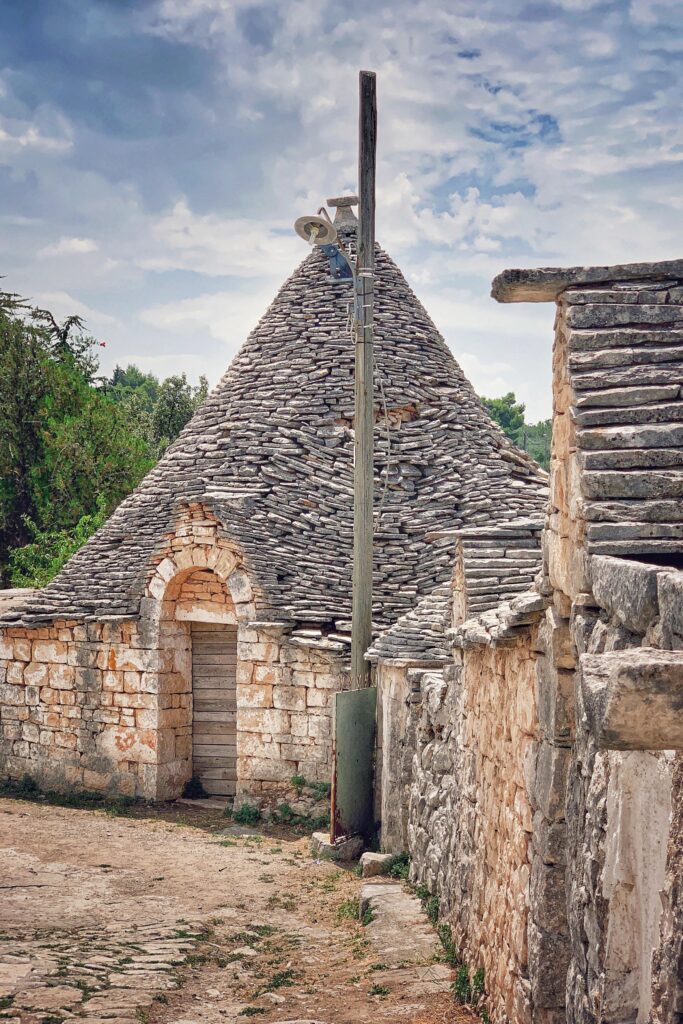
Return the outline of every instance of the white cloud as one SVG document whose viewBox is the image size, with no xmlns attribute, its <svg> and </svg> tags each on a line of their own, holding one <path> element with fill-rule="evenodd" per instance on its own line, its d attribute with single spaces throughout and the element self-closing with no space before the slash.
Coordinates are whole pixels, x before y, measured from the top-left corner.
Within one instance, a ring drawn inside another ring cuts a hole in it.
<svg viewBox="0 0 683 1024">
<path fill-rule="evenodd" d="M 185 199 L 180 199 L 172 208 L 150 224 L 151 237 L 141 245 L 143 255 L 137 261 L 142 268 L 156 270 L 183 269 L 214 276 L 229 275 L 241 277 L 267 276 L 276 277 L 288 272 L 302 255 L 301 242 L 295 238 L 290 224 L 255 219 L 222 217 L 216 214 L 194 214 Z"/>
<path fill-rule="evenodd" d="M 97 243 L 93 240 L 88 238 L 68 237 L 63 236 L 56 242 L 45 247 L 38 252 L 38 256 L 50 257 L 56 256 L 86 254 L 94 252 L 98 249 Z"/>
<path fill-rule="evenodd" d="M 200 118 L 178 131 L 177 146 L 196 154 L 196 175 L 180 158 L 173 201 L 164 200 L 125 160 L 143 149 L 154 172 L 159 157 L 153 132 L 144 143 L 107 136 L 108 152 L 121 155 L 115 169 L 83 169 L 72 153 L 78 134 L 66 116 L 45 106 L 35 116 L 0 119 L 0 162 L 11 164 L 13 179 L 41 173 L 44 203 L 35 222 L 22 222 L 0 254 L 25 283 L 39 279 L 45 291 L 81 296 L 88 309 L 115 309 L 121 322 L 120 347 L 141 360 L 176 360 L 158 351 L 169 338 L 188 367 L 215 363 L 215 338 L 229 359 L 283 280 L 307 253 L 290 228 L 296 215 L 315 210 L 327 196 L 355 188 L 358 66 L 378 71 L 379 118 L 378 239 L 399 262 L 480 391 L 514 390 L 537 419 L 548 414 L 552 308 L 499 307 L 488 298 L 491 277 L 506 266 L 617 262 L 680 256 L 680 79 L 673 60 L 682 38 L 675 24 L 681 0 L 633 0 L 604 12 L 604 0 L 558 0 L 543 17 L 520 18 L 520 7 L 497 0 L 397 0 L 341 9 L 329 0 L 260 0 L 269 38 L 252 46 L 240 31 L 254 0 L 162 0 L 133 12 L 130 26 L 200 52 L 209 82 L 174 96 L 173 114 L 190 99 Z M 235 159 L 228 189 L 218 185 L 210 138 L 229 137 Z M 98 238 L 102 256 L 84 261 L 79 245 Z M 1 79 L 2 102 L 12 100 L 12 78 Z M 197 150 L 197 123 L 211 137 Z M 68 158 L 70 174 L 47 172 Z M 215 293 L 216 277 L 232 282 Z M 157 167 L 172 180 L 175 167 Z M 61 257 L 36 264 L 36 255 Z"/>
</svg>

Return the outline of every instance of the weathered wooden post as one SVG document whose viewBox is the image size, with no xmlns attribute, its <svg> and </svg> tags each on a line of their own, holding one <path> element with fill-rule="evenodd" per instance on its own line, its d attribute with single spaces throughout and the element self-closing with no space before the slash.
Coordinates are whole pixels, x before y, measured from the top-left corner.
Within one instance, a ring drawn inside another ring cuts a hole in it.
<svg viewBox="0 0 683 1024">
<path fill-rule="evenodd" d="M 359 75 L 359 156 L 358 160 L 359 220 L 357 235 L 356 286 L 354 493 L 353 595 L 352 604 L 352 688 L 359 689 L 370 685 L 370 667 L 365 658 L 372 634 L 373 512 L 373 441 L 374 419 L 373 366 L 373 321 L 376 145 L 377 125 L 376 74 L 362 70 Z"/>
</svg>

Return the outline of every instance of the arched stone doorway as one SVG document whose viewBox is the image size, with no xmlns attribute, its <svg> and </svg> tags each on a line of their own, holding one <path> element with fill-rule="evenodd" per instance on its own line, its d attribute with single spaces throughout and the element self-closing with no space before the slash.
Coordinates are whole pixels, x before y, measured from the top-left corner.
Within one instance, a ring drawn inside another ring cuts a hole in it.
<svg viewBox="0 0 683 1024">
<path fill-rule="evenodd" d="M 237 721 L 236 692 L 238 622 L 233 601 L 225 581 L 214 570 L 201 566 L 193 566 L 180 571 L 167 583 L 160 618 L 160 646 L 172 659 L 174 670 L 159 693 L 160 748 L 164 793 L 168 797 L 179 796 L 190 777 L 198 778 L 207 793 L 228 798 L 235 796 L 237 780 L 237 758 L 236 743 Z"/>
</svg>

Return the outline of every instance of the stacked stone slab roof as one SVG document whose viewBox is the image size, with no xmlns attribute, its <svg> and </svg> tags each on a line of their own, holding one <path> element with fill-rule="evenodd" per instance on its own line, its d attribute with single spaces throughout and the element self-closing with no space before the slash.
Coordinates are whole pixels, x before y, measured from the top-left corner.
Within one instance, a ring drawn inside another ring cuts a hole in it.
<svg viewBox="0 0 683 1024">
<path fill-rule="evenodd" d="M 455 610 L 462 620 L 473 618 L 530 589 L 541 567 L 542 559 L 541 542 L 542 518 L 532 519 L 520 519 L 510 523 L 494 526 L 466 528 L 456 533 L 457 543 L 455 589 Z"/>
<path fill-rule="evenodd" d="M 507 271 L 493 281 L 492 295 L 500 301 L 558 301 L 568 355 L 568 383 L 571 389 L 571 416 L 575 426 L 581 482 L 582 518 L 586 520 L 586 540 L 588 553 L 677 561 L 683 556 L 683 266 L 683 259 L 658 263 L 580 268 Z"/>
<path fill-rule="evenodd" d="M 103 619 L 137 614 L 153 554 L 161 548 L 183 503 L 201 500 L 216 514 L 226 535 L 239 546 L 263 596 L 257 614 L 344 631 L 350 620 L 352 541 L 353 344 L 349 332 L 351 287 L 331 281 L 326 257 L 315 249 L 287 280 L 213 392 L 153 470 L 52 583 L 3 615 L 2 621 L 29 624 L 56 618 Z M 546 477 L 526 454 L 516 449 L 490 420 L 430 318 L 389 256 L 378 246 L 376 261 L 376 507 L 382 506 L 376 526 L 374 617 L 378 629 L 389 625 L 450 576 L 450 542 L 428 543 L 428 531 L 510 520 L 542 509 L 546 499 Z M 355 227 L 343 227 L 339 235 L 351 251 L 355 241 Z"/>
<path fill-rule="evenodd" d="M 425 597 L 410 611 L 398 619 L 391 628 L 378 637 L 366 655 L 371 662 L 385 660 L 413 663 L 444 664 L 450 660 L 450 647 L 446 634 L 450 621 L 451 599 L 451 583 L 447 582 L 439 585 L 434 591 Z"/>
</svg>

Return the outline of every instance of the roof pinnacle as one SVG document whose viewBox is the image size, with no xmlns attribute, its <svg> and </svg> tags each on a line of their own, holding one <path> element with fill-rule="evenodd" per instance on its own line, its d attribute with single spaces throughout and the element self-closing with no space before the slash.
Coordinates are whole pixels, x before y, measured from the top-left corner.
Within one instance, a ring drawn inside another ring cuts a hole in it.
<svg viewBox="0 0 683 1024">
<path fill-rule="evenodd" d="M 327 205 L 336 209 L 334 220 L 335 226 L 357 226 L 357 218 L 352 207 L 358 205 L 359 200 L 357 195 L 347 195 L 327 199 Z"/>
</svg>

